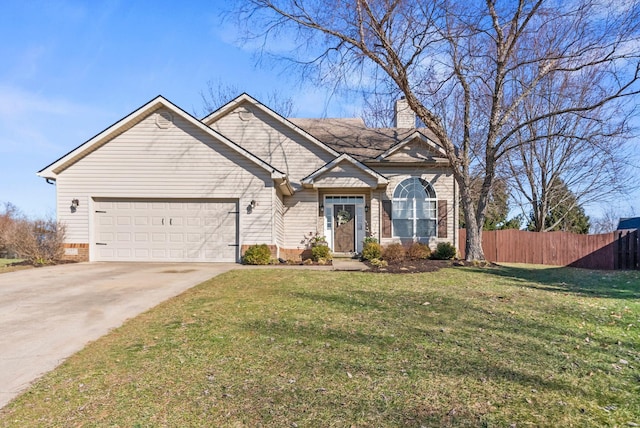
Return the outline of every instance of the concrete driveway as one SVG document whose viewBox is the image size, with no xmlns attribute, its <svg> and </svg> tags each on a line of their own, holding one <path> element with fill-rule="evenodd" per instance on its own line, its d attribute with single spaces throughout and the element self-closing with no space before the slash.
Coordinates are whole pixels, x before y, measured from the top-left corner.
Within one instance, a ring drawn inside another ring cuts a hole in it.
<svg viewBox="0 0 640 428">
<path fill-rule="evenodd" d="M 89 342 L 97 339 L 130 318 L 210 278 L 239 266 L 231 263 L 202 264 L 83 263 L 79 263 L 19 271 L 0 275 L 0 408 L 28 387 L 33 380 L 56 367 L 68 357 L 81 349 Z"/>
</svg>

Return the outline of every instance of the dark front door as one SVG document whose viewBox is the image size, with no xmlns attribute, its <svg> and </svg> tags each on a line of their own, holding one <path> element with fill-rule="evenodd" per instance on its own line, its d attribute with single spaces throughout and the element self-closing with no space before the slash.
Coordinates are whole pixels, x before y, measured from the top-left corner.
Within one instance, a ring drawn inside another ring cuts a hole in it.
<svg viewBox="0 0 640 428">
<path fill-rule="evenodd" d="M 355 252 L 355 205 L 350 205 L 334 204 L 333 208 L 334 216 L 334 252 Z"/>
</svg>

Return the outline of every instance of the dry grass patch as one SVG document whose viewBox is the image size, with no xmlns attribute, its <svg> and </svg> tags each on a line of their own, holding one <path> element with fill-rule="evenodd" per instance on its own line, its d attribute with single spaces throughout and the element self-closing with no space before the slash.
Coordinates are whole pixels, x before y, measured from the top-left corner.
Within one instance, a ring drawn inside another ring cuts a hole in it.
<svg viewBox="0 0 640 428">
<path fill-rule="evenodd" d="M 336 426 L 378 427 L 385 426 L 620 426 L 640 422 L 640 337 L 640 276 L 639 272 L 606 273 L 564 269 L 535 269 L 514 266 L 491 269 L 451 268 L 425 274 L 405 275 L 287 270 L 237 270 L 215 278 L 138 317 L 77 354 L 0 412 L 0 426 Z"/>
</svg>

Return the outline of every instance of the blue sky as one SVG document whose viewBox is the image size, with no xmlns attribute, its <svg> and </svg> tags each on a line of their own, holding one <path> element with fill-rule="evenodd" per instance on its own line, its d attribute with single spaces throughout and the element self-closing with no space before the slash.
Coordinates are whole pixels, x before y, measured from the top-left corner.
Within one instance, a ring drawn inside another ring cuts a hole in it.
<svg viewBox="0 0 640 428">
<path fill-rule="evenodd" d="M 295 78 L 288 79 L 281 71 L 257 67 L 253 52 L 239 47 L 233 25 L 222 20 L 220 13 L 225 2 L 199 1 L 178 2 L 150 1 L 4 1 L 0 21 L 0 56 L 2 60 L 0 70 L 0 203 L 9 201 L 31 216 L 55 215 L 55 187 L 35 175 L 38 171 L 156 96 L 161 94 L 190 113 L 199 112 L 202 107 L 201 93 L 210 81 L 232 85 L 259 98 L 278 89 L 284 97 L 296 95 L 296 114 L 305 117 L 323 116 L 331 107 L 334 115 L 354 115 L 353 111 L 329 106 L 320 89 L 298 87 Z"/>
<path fill-rule="evenodd" d="M 235 86 L 259 99 L 276 90 L 285 97 L 295 97 L 295 114 L 300 117 L 353 116 L 358 108 L 339 98 L 327 96 L 328 90 L 299 86 L 298 80 L 279 69 L 257 67 L 253 51 L 240 47 L 233 23 L 227 23 L 219 16 L 226 1 L 165 2 L 161 1 L 5 1 L 0 16 L 0 65 L 0 203 L 9 201 L 31 216 L 55 215 L 55 187 L 35 175 L 38 171 L 156 96 L 161 94 L 190 113 L 202 109 L 201 92 L 212 81 Z M 627 215 L 633 208 L 640 216 L 640 192 L 621 204 L 620 210 Z M 598 206 L 587 210 L 598 213 Z"/>
</svg>

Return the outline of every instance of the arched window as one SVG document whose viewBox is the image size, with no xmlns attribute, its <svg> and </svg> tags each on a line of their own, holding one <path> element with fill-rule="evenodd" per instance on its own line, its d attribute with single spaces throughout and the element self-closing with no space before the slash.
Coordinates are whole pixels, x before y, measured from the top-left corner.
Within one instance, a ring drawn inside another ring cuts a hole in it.
<svg viewBox="0 0 640 428">
<path fill-rule="evenodd" d="M 393 236 L 401 238 L 412 238 L 416 239 L 425 237 L 436 236 L 437 206 L 437 201 L 435 192 L 429 183 L 417 177 L 411 177 L 401 182 L 396 188 L 393 195 L 392 206 L 392 214 Z"/>
</svg>

